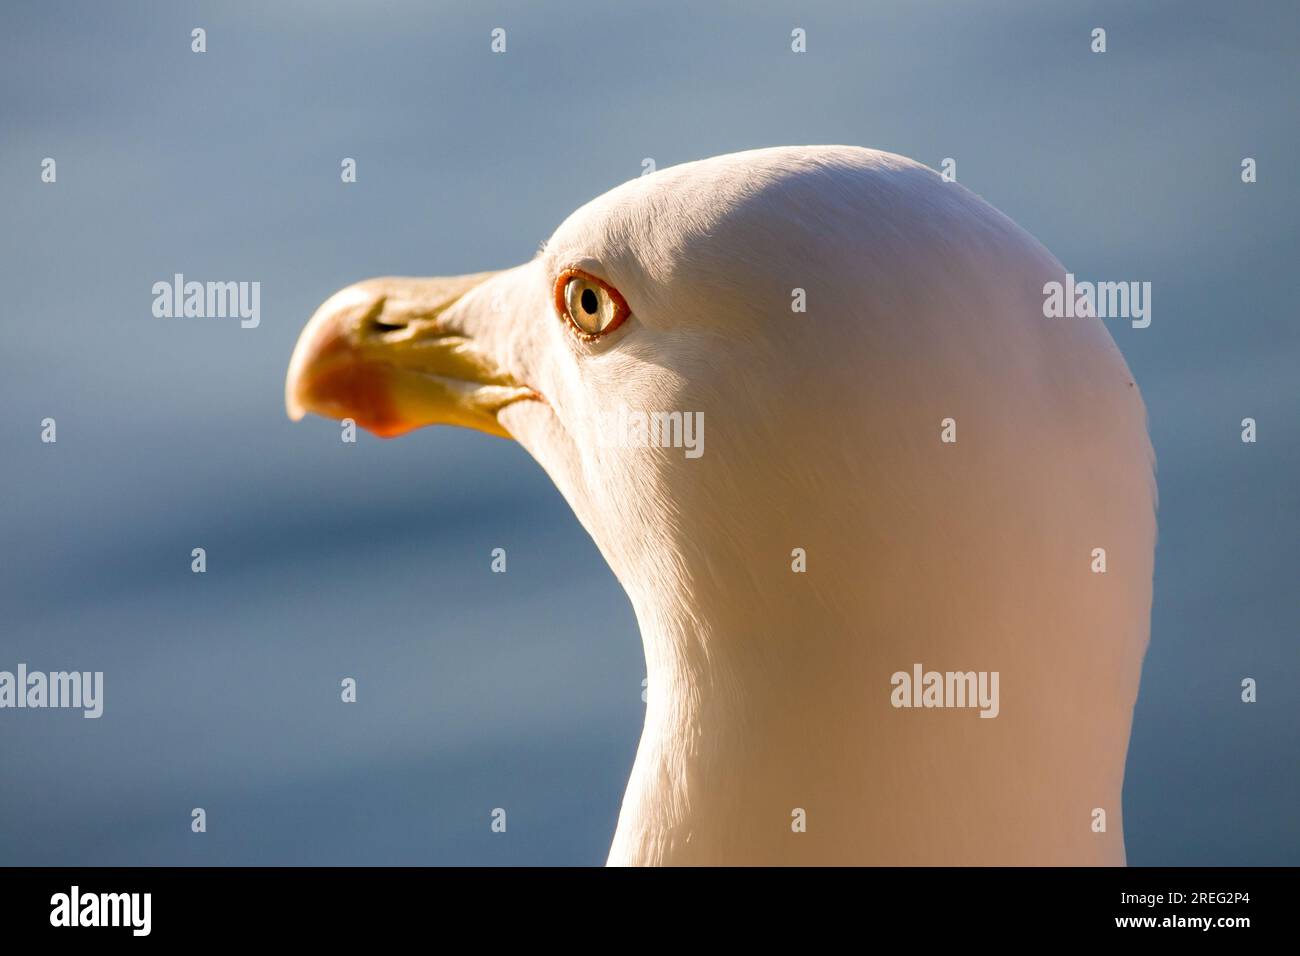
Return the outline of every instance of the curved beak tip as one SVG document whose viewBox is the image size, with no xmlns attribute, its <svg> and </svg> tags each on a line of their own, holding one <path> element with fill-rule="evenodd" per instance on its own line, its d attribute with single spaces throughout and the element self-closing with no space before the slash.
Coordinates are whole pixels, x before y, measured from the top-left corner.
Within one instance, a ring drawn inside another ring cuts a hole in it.
<svg viewBox="0 0 1300 956">
<path fill-rule="evenodd" d="M 310 349 L 308 345 L 309 337 L 305 329 L 295 347 L 286 375 L 284 396 L 286 413 L 290 420 L 297 422 L 304 418 L 308 409 L 302 396 L 303 382 L 303 372 L 311 363 Z"/>
<path fill-rule="evenodd" d="M 428 424 L 456 424 L 509 438 L 496 416 L 501 407 L 532 393 L 496 366 L 463 329 L 448 324 L 444 315 L 466 292 L 490 278 L 491 272 L 459 277 L 421 279 L 394 277 L 367 280 L 339 291 L 319 307 L 301 333 L 292 354 L 285 382 L 285 409 L 290 420 L 299 421 L 309 412 L 338 420 L 349 418 L 380 437 L 393 437 Z"/>
</svg>

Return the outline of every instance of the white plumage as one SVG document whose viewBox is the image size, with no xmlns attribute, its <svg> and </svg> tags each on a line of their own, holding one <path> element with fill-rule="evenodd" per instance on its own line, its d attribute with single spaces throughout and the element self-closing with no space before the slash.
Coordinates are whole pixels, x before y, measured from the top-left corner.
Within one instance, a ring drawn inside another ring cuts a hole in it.
<svg viewBox="0 0 1300 956">
<path fill-rule="evenodd" d="M 457 285 L 374 279 L 325 304 L 301 339 L 287 386 L 291 410 L 353 416 L 386 434 L 422 424 L 486 416 L 523 444 L 556 482 L 628 593 L 640 624 L 649 676 L 646 722 L 608 861 L 615 863 L 1122 864 L 1121 788 L 1131 717 L 1148 636 L 1154 537 L 1154 483 L 1142 401 L 1125 364 L 1099 319 L 1044 319 L 1043 286 L 1065 270 L 1035 239 L 964 188 L 900 156 L 846 146 L 763 149 L 674 167 L 624 184 L 573 213 L 529 264 Z M 891 707 L 891 675 L 919 664 L 942 671 L 999 671 L 1001 703 L 995 720 L 970 710 Z M 624 295 L 633 317 L 604 340 L 581 342 L 555 313 L 553 281 L 566 267 L 597 275 Z M 707 452 L 692 460 L 679 449 L 614 447 L 597 432 L 602 412 L 621 409 L 703 414 Z M 451 375 L 446 364 L 415 369 L 441 397 L 420 403 L 417 380 L 374 386 L 375 369 L 407 376 L 418 360 L 395 348 L 454 338 L 459 358 L 484 372 Z M 357 372 L 338 382 L 339 341 Z M 1107 551 L 1107 573 L 1092 571 L 1095 548 Z M 940 441 L 943 420 L 953 419 L 957 442 Z M 807 553 L 807 572 L 792 571 L 794 548 Z M 313 369 L 334 369 L 332 391 Z M 807 312 L 791 310 L 800 289 Z"/>
</svg>

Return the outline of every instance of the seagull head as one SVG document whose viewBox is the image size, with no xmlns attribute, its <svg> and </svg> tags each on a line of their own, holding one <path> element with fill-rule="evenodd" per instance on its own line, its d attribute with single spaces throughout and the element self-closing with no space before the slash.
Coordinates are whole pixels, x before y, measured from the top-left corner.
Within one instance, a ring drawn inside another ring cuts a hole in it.
<svg viewBox="0 0 1300 956">
<path fill-rule="evenodd" d="M 348 418 L 386 438 L 431 424 L 460 425 L 519 441 L 557 484 L 628 594 L 640 624 L 648 673 L 647 719 L 610 857 L 615 862 L 847 862 L 936 863 L 1123 862 L 1118 795 L 1149 619 L 1154 528 L 1151 456 L 1141 398 L 1101 321 L 1045 319 L 1044 284 L 1064 279 L 1064 269 L 1038 241 L 967 189 L 902 156 L 852 147 L 789 147 L 743 152 L 668 168 L 619 186 L 572 213 L 527 264 L 455 278 L 373 278 L 335 293 L 310 320 L 293 353 L 285 390 L 289 414 Z M 1007 700 L 996 719 L 905 714 L 890 703 L 890 674 L 924 666 L 1000 673 Z M 791 838 L 791 807 L 816 814 L 817 828 Z M 1100 837 L 1086 824 L 1093 807 L 1108 808 L 1114 825 Z M 1088 556 L 1101 547 L 1112 556 L 1108 575 L 1090 574 Z"/>
<path fill-rule="evenodd" d="M 854 440 L 836 430 L 867 397 L 859 377 L 870 346 L 862 312 L 868 301 L 887 302 L 905 250 L 869 258 L 851 194 L 852 179 L 869 169 L 898 192 L 906 180 L 933 181 L 935 173 L 903 158 L 860 148 L 831 147 L 751 151 L 673 167 L 627 182 L 571 213 L 530 262 L 510 269 L 454 277 L 369 279 L 339 291 L 322 304 L 299 338 L 286 381 L 286 404 L 292 419 L 309 412 L 354 422 L 386 438 L 434 423 L 457 425 L 520 441 L 550 475 L 625 583 L 663 561 L 665 538 L 683 536 L 695 502 L 706 511 L 713 496 L 728 497 L 733 507 L 769 507 L 788 491 L 769 479 L 783 469 L 776 460 L 819 436 L 833 443 Z M 878 283 L 872 300 L 860 294 L 871 281 Z"/>
</svg>

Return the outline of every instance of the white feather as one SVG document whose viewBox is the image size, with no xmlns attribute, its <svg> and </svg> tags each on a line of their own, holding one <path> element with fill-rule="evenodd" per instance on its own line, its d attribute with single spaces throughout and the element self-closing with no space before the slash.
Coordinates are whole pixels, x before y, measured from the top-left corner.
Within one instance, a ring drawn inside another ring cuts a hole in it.
<svg viewBox="0 0 1300 956">
<path fill-rule="evenodd" d="M 1063 277 L 1064 269 L 1033 237 L 967 190 L 900 156 L 846 146 L 757 150 L 674 167 L 623 185 L 572 214 L 533 262 L 500 275 L 458 303 L 461 319 L 519 379 L 540 388 L 549 403 L 517 402 L 500 418 L 555 480 L 627 591 L 643 633 L 649 688 L 646 722 L 609 858 L 611 863 L 1123 864 L 1121 788 L 1130 723 L 1149 626 L 1155 524 L 1152 458 L 1139 391 L 1100 320 L 1043 318 L 1043 284 Z M 576 341 L 549 309 L 552 276 L 568 265 L 587 269 L 622 291 L 634 319 L 594 347 Z M 919 662 L 936 670 L 1000 671 L 1000 716 L 981 720 L 973 710 L 892 708 L 890 676 Z M 618 408 L 704 413 L 706 453 L 690 460 L 678 449 L 613 449 L 595 440 L 597 413 Z M 514 311 L 503 319 L 473 305 L 498 289 Z M 1107 549 L 1108 573 L 1091 572 L 1091 550 Z M 791 549 L 807 550 L 807 573 L 791 572 Z M 957 443 L 940 442 L 942 419 L 956 419 Z M 807 314 L 791 312 L 793 288 L 806 290 Z M 806 811 L 807 832 L 792 832 L 794 809 Z M 1094 809 L 1106 811 L 1107 831 L 1094 833 Z"/>
</svg>

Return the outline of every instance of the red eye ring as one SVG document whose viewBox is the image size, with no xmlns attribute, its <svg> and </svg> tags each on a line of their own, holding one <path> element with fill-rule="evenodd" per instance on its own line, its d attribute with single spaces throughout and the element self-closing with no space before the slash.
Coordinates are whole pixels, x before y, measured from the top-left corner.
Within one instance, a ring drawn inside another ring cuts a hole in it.
<svg viewBox="0 0 1300 956">
<path fill-rule="evenodd" d="M 626 301 L 618 290 L 602 279 L 583 270 L 574 268 L 568 268 L 560 272 L 556 279 L 553 291 L 554 306 L 558 316 L 581 341 L 592 342 L 609 334 L 623 324 L 629 316 L 631 311 Z M 594 284 L 607 294 L 614 308 L 614 313 L 609 323 L 598 332 L 590 332 L 581 328 L 570 314 L 566 299 L 566 290 L 569 282 L 575 278 Z"/>
</svg>

